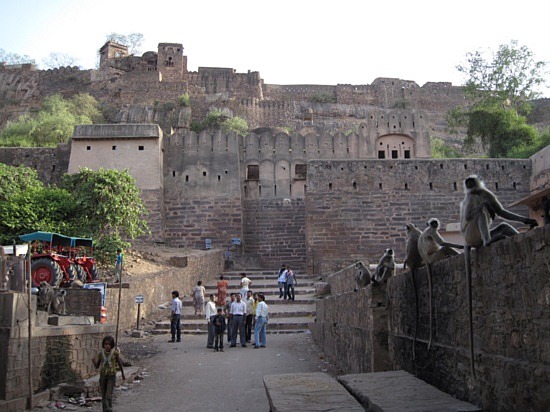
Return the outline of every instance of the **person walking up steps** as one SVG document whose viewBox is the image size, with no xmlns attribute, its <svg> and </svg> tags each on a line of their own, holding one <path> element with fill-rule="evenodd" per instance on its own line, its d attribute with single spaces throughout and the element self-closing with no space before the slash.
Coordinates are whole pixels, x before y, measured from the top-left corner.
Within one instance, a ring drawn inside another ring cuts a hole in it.
<svg viewBox="0 0 550 412">
<path fill-rule="evenodd" d="M 285 270 L 280 274 L 278 279 L 279 291 L 279 298 L 285 297 L 284 298 L 284 300 L 286 300 L 288 291 L 287 286 L 287 270 L 285 267 Z"/>
<path fill-rule="evenodd" d="M 287 266 L 286 276 L 287 286 L 287 292 L 289 302 L 290 300 L 294 301 L 295 299 L 295 287 L 297 284 L 296 276 L 289 266 Z"/>
<path fill-rule="evenodd" d="M 254 344 L 254 348 L 266 348 L 266 328 L 268 320 L 268 314 L 269 308 L 265 301 L 265 297 L 263 294 L 259 294 L 259 302 L 257 306 L 255 317 L 255 321 L 254 336 L 255 340 Z"/>
<path fill-rule="evenodd" d="M 245 275 L 247 274 L 243 272 L 242 274 L 241 272 L 241 277 L 242 277 L 240 285 L 241 289 L 241 296 L 244 301 L 246 299 L 248 290 L 252 283 L 252 281 Z"/>
<path fill-rule="evenodd" d="M 280 298 L 282 298 L 284 293 L 284 282 L 286 282 L 286 274 L 284 278 L 283 279 L 283 275 L 286 271 L 286 265 L 284 264 L 282 264 L 280 270 L 279 268 L 278 277 L 279 297 Z"/>
</svg>

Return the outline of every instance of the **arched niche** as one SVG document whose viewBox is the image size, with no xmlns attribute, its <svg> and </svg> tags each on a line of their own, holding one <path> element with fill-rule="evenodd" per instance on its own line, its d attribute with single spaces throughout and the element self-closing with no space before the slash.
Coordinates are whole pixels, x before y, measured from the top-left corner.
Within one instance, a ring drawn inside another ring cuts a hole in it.
<svg viewBox="0 0 550 412">
<path fill-rule="evenodd" d="M 388 134 L 379 137 L 376 141 L 375 146 L 375 157 L 379 159 L 412 159 L 416 157 L 415 152 L 415 140 L 410 136 L 402 134 Z"/>
</svg>

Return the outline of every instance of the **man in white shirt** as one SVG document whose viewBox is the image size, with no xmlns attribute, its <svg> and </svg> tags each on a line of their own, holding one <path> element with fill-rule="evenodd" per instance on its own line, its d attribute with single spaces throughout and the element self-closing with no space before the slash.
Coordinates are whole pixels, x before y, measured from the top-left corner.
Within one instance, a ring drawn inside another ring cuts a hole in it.
<svg viewBox="0 0 550 412">
<path fill-rule="evenodd" d="M 237 333 L 239 333 L 239 337 L 240 343 L 242 347 L 246 347 L 245 335 L 244 324 L 244 319 L 246 315 L 246 304 L 242 300 L 241 294 L 239 292 L 236 296 L 236 301 L 231 304 L 232 330 L 232 336 L 231 343 L 230 347 L 236 347 L 236 343 Z"/>
<path fill-rule="evenodd" d="M 241 284 L 240 282 L 241 290 L 241 295 L 243 300 L 247 298 L 247 293 L 252 283 L 252 281 L 245 275 L 247 274 L 243 272 L 242 274 L 241 272 Z"/>
<path fill-rule="evenodd" d="M 170 343 L 177 342 L 181 342 L 181 323 L 182 303 L 179 297 L 179 292 L 175 290 L 176 291 L 172 291 L 171 316 L 170 318 L 171 322 L 171 338 Z"/>
<path fill-rule="evenodd" d="M 255 336 L 254 348 L 266 348 L 266 327 L 268 320 L 268 314 L 269 308 L 265 301 L 265 297 L 263 294 L 259 294 L 258 297 L 259 302 L 256 309 L 255 319 L 254 338 Z"/>
<path fill-rule="evenodd" d="M 246 299 L 245 304 L 246 302 L 246 309 L 245 328 L 245 332 L 246 342 L 249 343 L 251 342 L 252 328 L 254 317 L 253 307 L 254 305 L 254 300 L 252 291 L 248 290 L 247 292 Z"/>
<path fill-rule="evenodd" d="M 215 330 L 214 326 L 212 322 L 212 318 L 217 314 L 217 310 L 215 300 L 215 295 L 211 293 L 210 297 L 210 301 L 206 305 L 205 311 L 205 315 L 208 325 L 207 348 L 214 348 L 214 342 Z"/>
</svg>

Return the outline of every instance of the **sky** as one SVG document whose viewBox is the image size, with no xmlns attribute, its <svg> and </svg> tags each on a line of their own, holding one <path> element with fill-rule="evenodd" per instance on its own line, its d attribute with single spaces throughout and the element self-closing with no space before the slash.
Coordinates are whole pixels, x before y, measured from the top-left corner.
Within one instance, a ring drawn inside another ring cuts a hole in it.
<svg viewBox="0 0 550 412">
<path fill-rule="evenodd" d="M 349 84 L 360 85 L 371 84 L 377 77 L 389 77 L 415 81 L 420 87 L 427 82 L 450 82 L 454 85 L 462 85 L 465 79 L 455 66 L 466 62 L 467 52 L 495 52 L 500 45 L 516 40 L 519 46 L 527 46 L 534 54 L 535 60 L 547 61 L 550 69 L 550 0 L 464 0 L 453 2 L 441 0 L 341 0 L 335 1 L 305 0 L 196 0 L 192 1 L 80 0 L 0 0 L 0 50 L 33 58 L 40 66 L 50 53 L 62 53 L 75 57 L 77 65 L 85 69 L 96 67 L 98 51 L 110 33 L 141 33 L 145 38 L 139 54 L 157 50 L 158 43 L 181 43 L 188 60 L 188 70 L 195 71 L 200 67 L 228 67 L 240 72 L 258 71 L 266 84 Z M 550 85 L 538 91 L 550 98 Z"/>
</svg>

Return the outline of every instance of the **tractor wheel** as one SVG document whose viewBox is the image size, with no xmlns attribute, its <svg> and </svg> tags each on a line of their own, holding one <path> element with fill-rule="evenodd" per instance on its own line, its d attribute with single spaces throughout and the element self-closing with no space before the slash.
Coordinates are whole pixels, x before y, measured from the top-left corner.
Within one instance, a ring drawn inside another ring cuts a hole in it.
<svg viewBox="0 0 550 412">
<path fill-rule="evenodd" d="M 33 286 L 39 287 L 41 282 L 44 281 L 55 287 L 59 286 L 61 284 L 63 277 L 63 273 L 61 268 L 58 263 L 51 259 L 45 258 L 39 258 L 32 262 L 31 269 L 32 276 Z"/>
<path fill-rule="evenodd" d="M 86 271 L 81 265 L 77 264 L 75 265 L 76 267 L 77 277 L 81 282 L 86 283 L 87 279 L 87 275 Z"/>
<path fill-rule="evenodd" d="M 69 278 L 68 280 L 71 281 L 77 279 L 78 273 L 76 266 L 77 266 L 76 264 L 72 263 L 67 267 L 67 274 Z"/>
<path fill-rule="evenodd" d="M 100 277 L 99 276 L 95 262 L 89 269 L 92 280 L 96 280 Z"/>
</svg>

